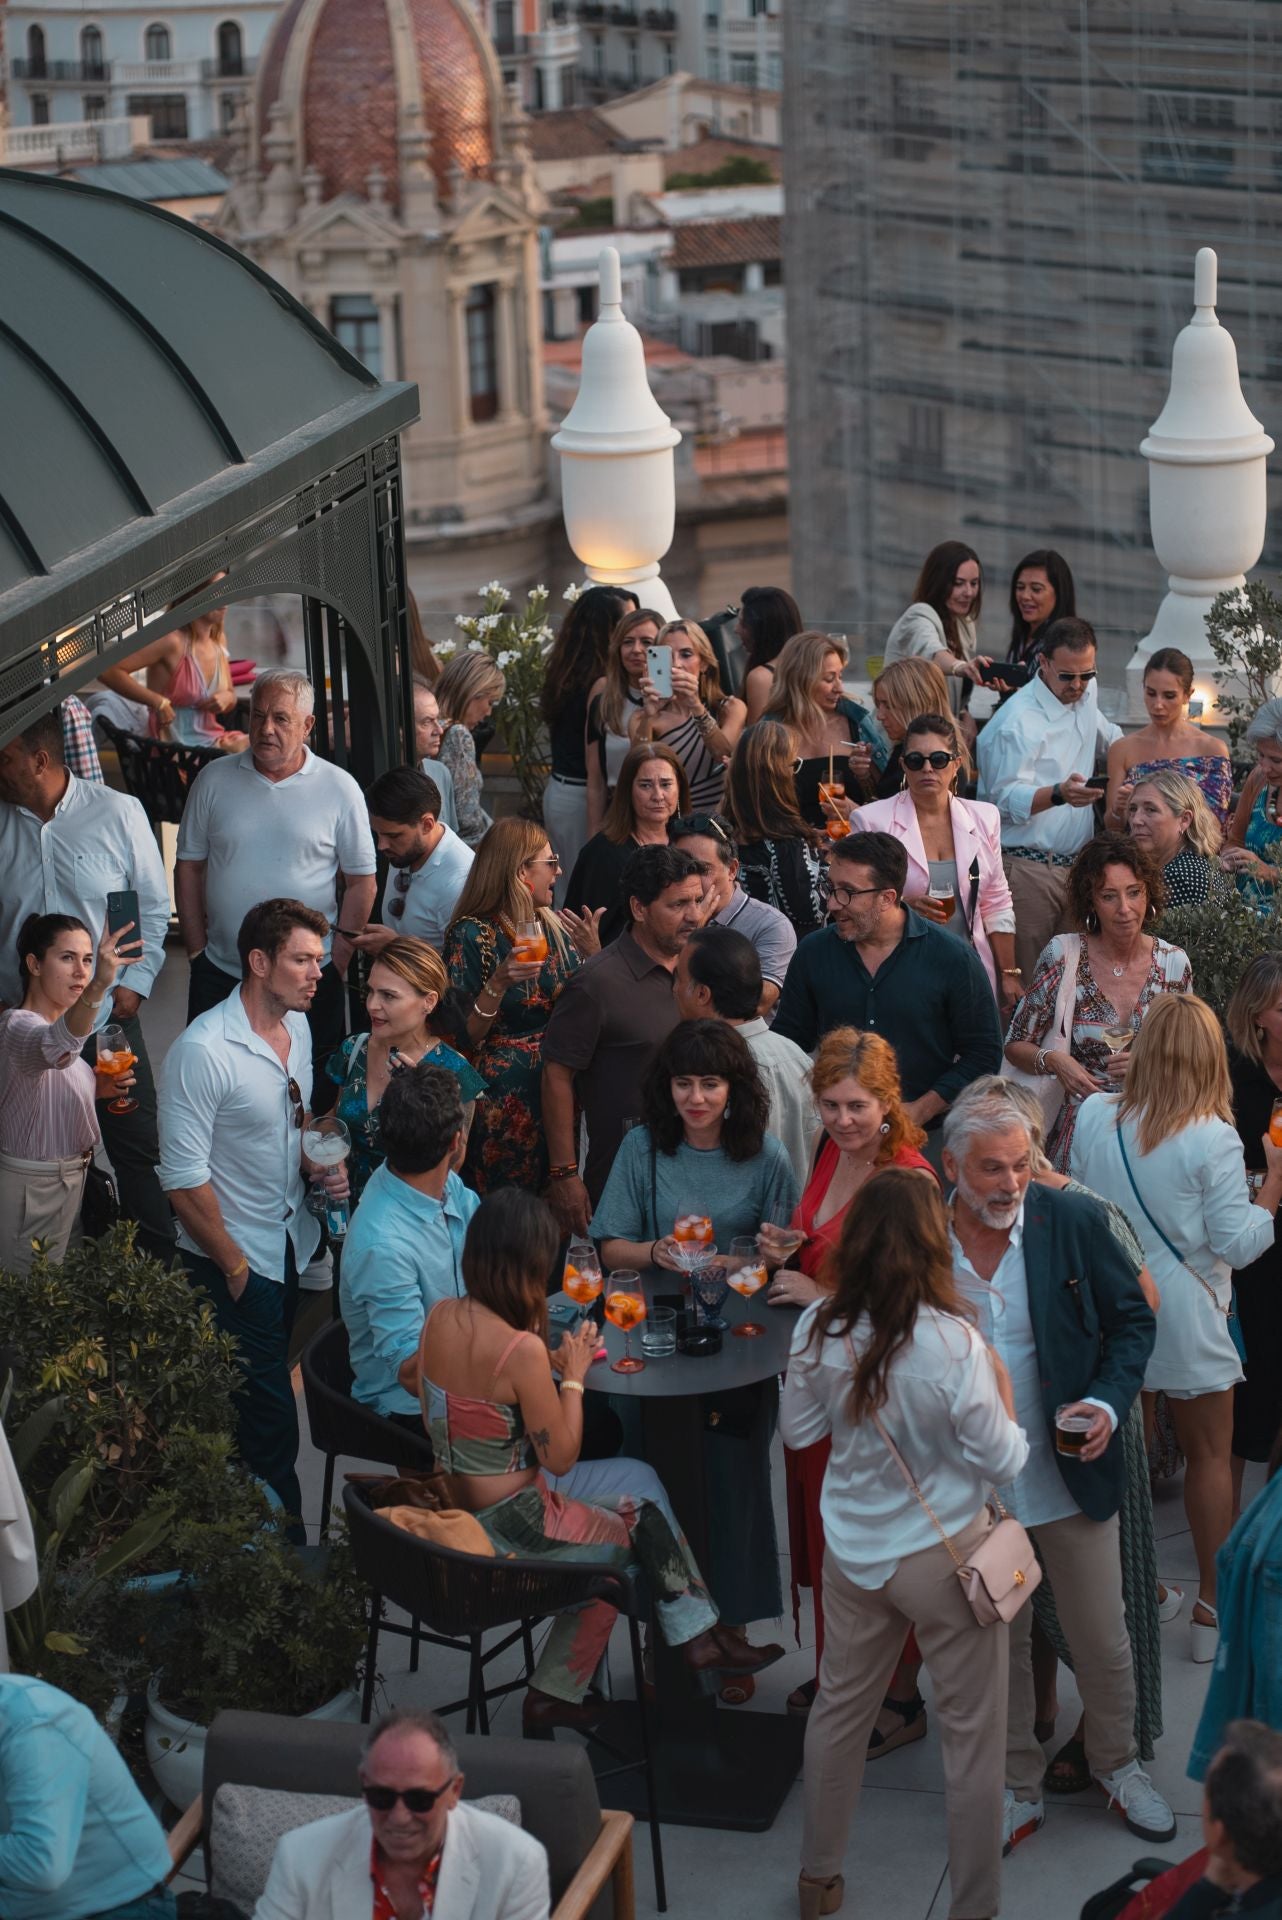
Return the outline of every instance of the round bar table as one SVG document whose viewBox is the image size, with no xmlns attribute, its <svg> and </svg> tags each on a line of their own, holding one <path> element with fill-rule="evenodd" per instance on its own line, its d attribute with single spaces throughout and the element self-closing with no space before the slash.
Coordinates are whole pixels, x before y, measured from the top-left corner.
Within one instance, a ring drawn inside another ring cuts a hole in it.
<svg viewBox="0 0 1282 1920">
<path fill-rule="evenodd" d="M 704 1693 L 677 1649 L 669 1649 L 657 1630 L 651 1636 L 657 1702 L 655 1763 L 660 1817 L 663 1822 L 757 1832 L 769 1828 L 800 1770 L 805 1722 L 797 1716 L 721 1706 L 714 1693 Z M 603 1332 L 609 1357 L 594 1364 L 586 1378 L 587 1389 L 637 1399 L 641 1416 L 644 1458 L 661 1478 L 701 1571 L 709 1566 L 707 1500 L 702 1466 L 704 1439 L 703 1396 L 767 1380 L 785 1369 L 798 1310 L 765 1305 L 764 1292 L 747 1301 L 731 1291 L 719 1314 L 728 1323 L 719 1354 L 695 1358 L 678 1353 L 657 1359 L 642 1355 L 640 1327 L 632 1331 L 632 1353 L 645 1358 L 644 1370 L 628 1374 L 610 1370 L 623 1351 L 624 1335 L 607 1321 Z M 635 1749 L 635 1705 L 612 1702 L 601 1732 L 612 1747 Z M 610 1781 L 612 1802 L 645 1818 L 644 1781 L 640 1774 L 620 1774 Z M 647 1302 L 683 1291 L 683 1275 L 649 1267 L 641 1276 Z M 767 1328 L 758 1338 L 733 1337 L 730 1328 L 749 1319 Z"/>
</svg>

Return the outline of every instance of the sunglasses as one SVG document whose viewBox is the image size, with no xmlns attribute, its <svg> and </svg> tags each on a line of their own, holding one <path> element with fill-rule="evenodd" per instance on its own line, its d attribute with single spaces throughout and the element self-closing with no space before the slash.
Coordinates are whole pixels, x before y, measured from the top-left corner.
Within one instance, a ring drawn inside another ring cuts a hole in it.
<svg viewBox="0 0 1282 1920">
<path fill-rule="evenodd" d="M 834 883 L 824 874 L 817 882 L 817 891 L 820 899 L 825 901 L 834 900 L 839 906 L 846 907 L 852 904 L 854 899 L 860 895 L 881 893 L 892 890 L 885 887 L 856 888 Z"/>
<path fill-rule="evenodd" d="M 563 871 L 563 865 L 559 858 L 554 854 L 550 856 L 540 856 L 523 863 L 524 866 L 537 865 L 547 865 L 555 872 Z"/>
<path fill-rule="evenodd" d="M 687 816 L 674 817 L 669 824 L 669 844 L 688 837 L 711 835 L 729 849 L 733 844 L 725 825 L 714 814 L 692 814 Z"/>
<path fill-rule="evenodd" d="M 301 1096 L 301 1091 L 295 1079 L 289 1077 L 287 1083 L 289 1099 L 293 1104 L 293 1124 L 301 1130 L 304 1124 L 304 1109 Z"/>
<path fill-rule="evenodd" d="M 454 1783 L 457 1776 L 451 1776 L 440 1789 L 413 1788 L 400 1790 L 378 1785 L 364 1785 L 362 1791 L 365 1802 L 372 1809 L 379 1812 L 391 1812 L 400 1801 L 410 1814 L 427 1815 Z"/>
<path fill-rule="evenodd" d="M 396 919 L 402 918 L 406 910 L 407 896 L 413 877 L 409 869 L 397 869 L 394 874 L 394 894 L 386 903 L 388 912 Z"/>
<path fill-rule="evenodd" d="M 932 771 L 941 772 L 954 762 L 957 755 L 943 750 L 935 750 L 928 753 L 917 750 L 901 753 L 901 764 L 906 771 L 918 772 L 929 766 Z"/>
<path fill-rule="evenodd" d="M 1078 683 L 1088 683 L 1097 677 L 1097 670 L 1089 670 L 1082 672 L 1056 672 L 1055 677 L 1061 684 Z"/>
</svg>

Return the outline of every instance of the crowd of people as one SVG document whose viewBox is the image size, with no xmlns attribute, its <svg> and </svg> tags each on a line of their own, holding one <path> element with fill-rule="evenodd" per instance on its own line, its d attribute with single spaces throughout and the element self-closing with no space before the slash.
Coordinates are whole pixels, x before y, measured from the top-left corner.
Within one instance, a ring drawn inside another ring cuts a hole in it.
<svg viewBox="0 0 1282 1920">
<path fill-rule="evenodd" d="M 505 695 L 500 668 L 474 651 L 413 679 L 412 756 L 366 789 L 312 750 L 314 689 L 296 670 L 257 673 L 244 736 L 222 732 L 231 686 L 220 614 L 152 644 L 111 687 L 166 737 L 222 748 L 190 783 L 172 883 L 188 971 L 186 1026 L 153 1073 L 140 1014 L 166 958 L 170 887 L 142 806 L 68 765 L 66 713 L 54 708 L 0 751 L 0 1265 L 25 1272 L 37 1245 L 64 1254 L 100 1155 L 147 1252 L 181 1263 L 238 1350 L 238 1452 L 301 1524 L 290 1335 L 302 1291 L 332 1289 L 348 1330 L 355 1399 L 426 1436 L 495 1551 L 636 1563 L 649 1577 L 662 1636 L 730 1703 L 784 1652 L 746 1630 L 784 1611 L 770 1482 L 772 1442 L 783 1436 L 793 1587 L 813 1590 L 817 1670 L 787 1702 L 807 1723 L 800 1913 L 833 1914 L 866 1763 L 925 1733 L 920 1667 L 929 1669 L 943 1741 L 954 1920 L 993 1920 L 1003 1856 L 1043 1824 L 1045 1793 L 1099 1785 L 1135 1833 L 1161 1844 L 1176 1823 L 1144 1766 L 1161 1727 L 1157 1626 L 1181 1610 L 1155 1562 L 1148 1459 L 1159 1422 L 1174 1429 L 1198 1571 L 1189 1654 L 1209 1663 L 1219 1638 L 1217 1565 L 1241 1508 L 1245 1464 L 1270 1458 L 1282 1419 L 1282 1330 L 1275 1237 L 1282 1159 L 1269 1124 L 1282 1088 L 1282 954 L 1266 953 L 1243 973 L 1222 1028 L 1184 951 L 1154 931 L 1168 905 L 1271 900 L 1282 775 L 1282 701 L 1266 702 L 1247 733 L 1258 761 L 1237 798 L 1227 750 L 1190 721 L 1191 663 L 1165 648 L 1145 666 L 1146 727 L 1125 735 L 1099 707 L 1096 642 L 1063 557 L 1036 550 L 1014 569 L 1005 657 L 979 652 L 983 568 L 971 547 L 948 541 L 928 555 L 865 705 L 848 691 L 848 651 L 773 587 L 744 593 L 733 662 L 725 631 L 658 617 L 626 590 L 592 586 L 572 604 L 549 657 L 543 704 L 552 758 L 542 820 L 490 816 L 475 733 Z M 708 1422 L 699 1464 L 709 1492 L 706 1565 L 697 1564 L 663 1486 L 586 1383 L 598 1353 L 590 1321 L 548 1348 L 548 1308 L 571 1241 L 593 1240 L 603 1267 L 666 1275 L 684 1265 L 675 1227 L 697 1199 L 723 1265 L 746 1236 L 771 1270 L 768 1303 L 797 1317 L 786 1374 L 749 1389 L 732 1436 Z M 603 1601 L 556 1622 L 522 1708 L 528 1732 L 595 1727 L 604 1705 L 592 1682 L 615 1616 Z M 1018 1522 L 1043 1574 L 1034 1602 L 984 1620 L 953 1573 Z M 1084 1720 L 1048 1767 L 1059 1658 L 1074 1669 Z M 271 1914 L 302 1912 L 293 1855 L 273 1872 Z M 340 1123 L 351 1152 L 329 1161 L 313 1143 Z M 987 719 L 971 714 L 978 685 L 999 696 Z"/>
</svg>

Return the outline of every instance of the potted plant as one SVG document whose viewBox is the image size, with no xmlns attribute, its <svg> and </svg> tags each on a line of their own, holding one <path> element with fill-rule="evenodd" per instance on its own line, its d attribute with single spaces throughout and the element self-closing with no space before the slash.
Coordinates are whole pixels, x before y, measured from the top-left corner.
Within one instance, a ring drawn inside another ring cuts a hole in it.
<svg viewBox="0 0 1282 1920">
<path fill-rule="evenodd" d="M 549 746 L 540 703 L 547 659 L 555 635 L 547 620 L 548 589 L 541 585 L 530 589 L 524 605 L 509 610 L 507 590 L 496 580 L 477 591 L 484 604 L 480 615 L 457 615 L 455 622 L 469 650 L 486 652 L 505 675 L 505 694 L 496 714 L 498 727 L 520 785 L 529 818 L 541 819 L 542 798 L 550 768 Z M 448 639 L 435 647 L 439 658 L 447 661 L 456 651 L 459 643 Z"/>
<path fill-rule="evenodd" d="M 1210 648 L 1220 668 L 1214 675 L 1219 690 L 1218 705 L 1226 724 L 1235 773 L 1241 774 L 1248 770 L 1239 753 L 1244 731 L 1260 705 L 1277 693 L 1282 666 L 1282 604 L 1263 580 L 1217 594 L 1205 621 Z"/>
</svg>

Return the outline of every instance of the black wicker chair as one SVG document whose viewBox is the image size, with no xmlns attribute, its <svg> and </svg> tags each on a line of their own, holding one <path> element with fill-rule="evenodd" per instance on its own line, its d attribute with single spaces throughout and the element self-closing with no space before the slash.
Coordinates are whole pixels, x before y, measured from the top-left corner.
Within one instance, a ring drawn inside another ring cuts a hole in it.
<svg viewBox="0 0 1282 1920">
<path fill-rule="evenodd" d="M 370 1488 L 348 1482 L 342 1495 L 356 1569 L 372 1590 L 361 1719 L 371 1718 L 380 1630 L 410 1636 L 417 1631 L 427 1642 L 469 1654 L 467 1698 L 436 1709 L 443 1714 L 466 1708 L 466 1732 L 490 1733 L 488 1701 L 527 1686 L 535 1666 L 531 1627 L 544 1618 L 601 1598 L 627 1617 L 641 1747 L 640 1756 L 595 1772 L 598 1782 L 638 1768 L 644 1773 L 657 1907 L 666 1912 L 666 1892 L 638 1618 L 644 1609 L 628 1572 L 596 1564 L 474 1555 L 443 1548 L 395 1526 L 371 1506 Z M 520 1639 L 524 1642 L 525 1672 L 519 1679 L 486 1688 L 485 1666 Z M 382 1601 L 390 1601 L 411 1617 L 413 1628 L 382 1621 Z M 485 1632 L 511 1626 L 514 1630 L 486 1651 L 482 1646 Z"/>
<path fill-rule="evenodd" d="M 433 1471 L 434 1452 L 425 1430 L 419 1434 L 388 1420 L 356 1401 L 351 1394 L 352 1382 L 347 1327 L 337 1320 L 322 1328 L 303 1350 L 300 1365 L 312 1445 L 326 1456 L 319 1537 L 327 1538 L 336 1458 L 343 1456 L 420 1472 Z"/>
<path fill-rule="evenodd" d="M 212 761 L 222 757 L 219 748 L 180 745 L 122 731 L 101 718 L 97 721 L 116 753 L 125 789 L 141 802 L 153 827 L 161 822 L 180 823 L 189 789 L 197 774 Z"/>
</svg>

